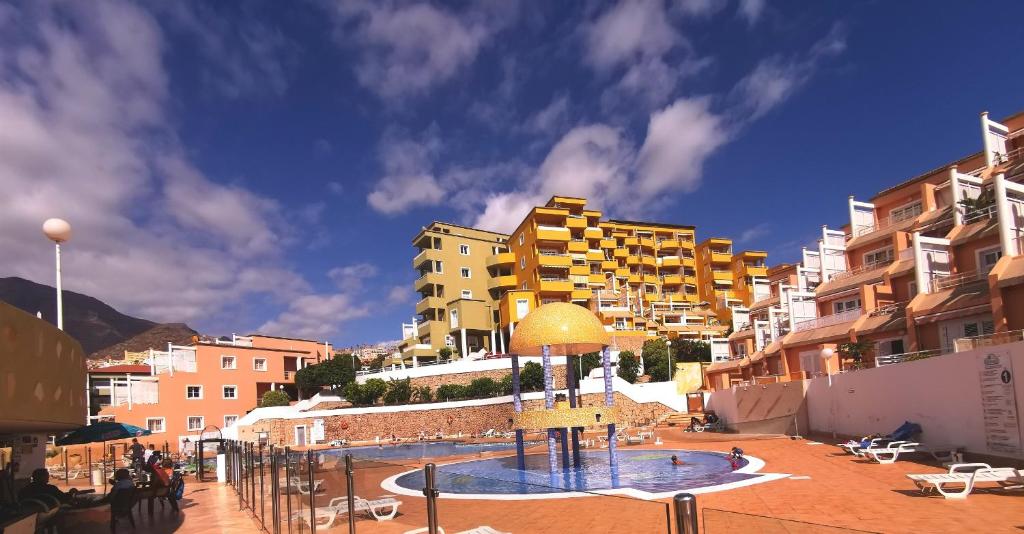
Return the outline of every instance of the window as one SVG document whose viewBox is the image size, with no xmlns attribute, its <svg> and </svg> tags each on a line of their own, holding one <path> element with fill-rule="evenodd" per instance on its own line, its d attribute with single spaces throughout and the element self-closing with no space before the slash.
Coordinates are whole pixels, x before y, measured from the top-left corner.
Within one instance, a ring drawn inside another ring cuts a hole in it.
<svg viewBox="0 0 1024 534">
<path fill-rule="evenodd" d="M 186 387 L 186 399 L 203 399 L 203 386 L 199 385 L 190 385 Z"/>
<path fill-rule="evenodd" d="M 470 254 L 470 250 L 469 245 L 464 244 L 460 244 L 459 247 L 459 251 L 460 255 L 467 256 L 471 255 Z"/>
<path fill-rule="evenodd" d="M 515 320 L 520 320 L 524 317 L 529 313 L 529 299 L 516 299 L 516 313 L 517 319 Z"/>
<path fill-rule="evenodd" d="M 434 272 L 439 274 L 443 273 L 443 263 L 440 261 L 435 260 L 434 263 Z"/>
<path fill-rule="evenodd" d="M 525 257 L 526 256 L 521 256 L 520 265 L 521 270 L 525 269 L 526 262 Z"/>
<path fill-rule="evenodd" d="M 237 399 L 237 386 L 231 385 L 226 385 L 222 387 L 223 399 Z"/>
<path fill-rule="evenodd" d="M 221 363 L 222 369 L 236 369 L 236 360 L 235 356 L 221 355 Z"/>
<path fill-rule="evenodd" d="M 205 421 L 203 416 L 188 416 L 187 421 L 187 429 L 190 431 L 202 431 L 205 427 L 204 421 Z"/>
<path fill-rule="evenodd" d="M 450 328 L 457 328 L 459 323 L 458 322 L 458 310 L 452 309 L 450 312 Z"/>
<path fill-rule="evenodd" d="M 864 264 L 867 265 L 888 263 L 892 261 L 894 257 L 893 254 L 893 248 L 889 247 L 890 248 L 878 249 L 864 254 Z"/>
<path fill-rule="evenodd" d="M 919 201 L 896 208 L 890 211 L 890 218 L 893 223 L 913 218 L 922 213 L 922 205 Z"/>
<path fill-rule="evenodd" d="M 267 358 L 254 358 L 253 363 L 253 367 L 254 371 L 267 371 Z"/>
<path fill-rule="evenodd" d="M 464 278 L 471 278 L 471 269 L 467 267 L 462 267 L 460 270 L 461 277 Z"/>
<path fill-rule="evenodd" d="M 916 281 L 910 281 L 908 284 L 908 290 L 909 298 L 912 299 L 918 294 L 917 285 Z"/>
<path fill-rule="evenodd" d="M 146 426 L 148 430 L 152 433 L 161 433 L 165 431 L 165 418 L 161 417 L 157 418 L 146 418 Z"/>
<path fill-rule="evenodd" d="M 238 416 L 236 415 L 225 415 L 224 418 L 224 428 L 229 427 L 236 423 Z"/>
<path fill-rule="evenodd" d="M 521 247 L 524 243 L 524 233 L 521 233 L 519 236 L 518 242 Z"/>
<path fill-rule="evenodd" d="M 861 302 L 859 298 L 855 298 L 857 299 L 853 299 L 842 301 L 838 301 L 834 302 L 834 313 L 838 314 L 844 312 L 861 308 Z"/>
<path fill-rule="evenodd" d="M 462 291 L 461 289 L 461 298 L 466 299 L 472 299 L 472 291 L 467 289 L 463 289 Z"/>
<path fill-rule="evenodd" d="M 991 271 L 1002 255 L 1001 247 L 993 247 L 991 248 L 983 249 L 978 251 L 977 265 L 979 273 L 987 273 Z"/>
</svg>

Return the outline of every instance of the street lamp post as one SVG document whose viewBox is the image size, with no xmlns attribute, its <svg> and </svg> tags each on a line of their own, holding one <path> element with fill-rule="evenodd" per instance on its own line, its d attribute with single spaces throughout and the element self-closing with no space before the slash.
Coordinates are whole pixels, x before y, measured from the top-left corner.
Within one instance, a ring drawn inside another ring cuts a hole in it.
<svg viewBox="0 0 1024 534">
<path fill-rule="evenodd" d="M 71 235 L 71 226 L 67 221 L 57 218 L 52 218 L 45 221 L 43 225 L 43 231 L 46 236 L 55 243 L 56 273 L 56 302 L 57 306 L 56 317 L 57 328 L 63 331 L 61 262 L 60 253 L 60 244 L 70 239 Z"/>
<path fill-rule="evenodd" d="M 835 351 L 831 348 L 825 348 L 820 351 L 820 356 L 825 364 L 825 370 L 827 378 L 830 407 L 830 423 L 833 441 L 836 439 L 835 406 L 835 401 L 832 386 L 832 379 L 830 371 L 830 360 L 835 353 Z"/>
</svg>

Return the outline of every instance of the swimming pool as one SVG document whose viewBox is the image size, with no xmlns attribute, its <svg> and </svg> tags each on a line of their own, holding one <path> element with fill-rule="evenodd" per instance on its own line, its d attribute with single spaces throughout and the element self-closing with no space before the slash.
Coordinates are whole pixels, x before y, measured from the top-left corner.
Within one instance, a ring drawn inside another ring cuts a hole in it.
<svg viewBox="0 0 1024 534">
<path fill-rule="evenodd" d="M 444 497 L 454 498 L 520 499 L 583 496 L 587 492 L 607 494 L 626 494 L 642 498 L 663 498 L 681 491 L 700 493 L 723 490 L 776 479 L 789 475 L 757 474 L 764 462 L 748 456 L 739 470 L 733 471 L 725 453 L 681 450 L 619 450 L 617 469 L 613 470 L 608 465 L 607 450 L 586 452 L 581 455 L 581 467 L 549 474 L 546 454 L 526 455 L 526 471 L 518 471 L 515 456 L 465 461 L 437 466 L 437 485 Z M 422 469 L 390 477 L 383 485 L 386 490 L 409 495 L 421 494 L 424 482 Z M 673 466 L 670 459 L 674 453 L 685 465 Z"/>
<path fill-rule="evenodd" d="M 354 459 L 395 460 L 403 460 L 427 458 L 438 458 L 450 456 L 473 454 L 484 452 L 507 451 L 515 449 L 515 442 L 471 443 L 444 441 L 436 442 L 423 442 L 391 445 L 389 444 L 348 448 L 330 451 L 330 453 L 339 455 L 352 454 Z M 529 447 L 537 444 L 539 442 L 527 442 L 524 446 Z"/>
</svg>

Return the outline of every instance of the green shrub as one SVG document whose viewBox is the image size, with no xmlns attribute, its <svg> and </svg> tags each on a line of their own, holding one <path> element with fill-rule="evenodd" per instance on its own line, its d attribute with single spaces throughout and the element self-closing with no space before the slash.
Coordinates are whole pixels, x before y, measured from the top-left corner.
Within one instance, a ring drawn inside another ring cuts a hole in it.
<svg viewBox="0 0 1024 534">
<path fill-rule="evenodd" d="M 439 402 L 444 402 L 464 399 L 467 395 L 467 390 L 466 386 L 458 384 L 443 384 L 436 389 L 435 396 L 435 400 Z"/>
<path fill-rule="evenodd" d="M 643 346 L 642 351 L 642 356 L 645 372 L 654 382 L 666 381 L 670 379 L 670 371 L 669 345 L 664 339 L 658 338 L 646 341 Z"/>
<path fill-rule="evenodd" d="M 511 395 L 513 392 L 512 374 L 507 374 L 500 380 L 499 386 L 501 393 L 505 395 Z"/>
<path fill-rule="evenodd" d="M 520 379 L 521 391 L 525 392 L 536 391 L 542 391 L 544 388 L 544 372 L 541 364 L 534 362 L 527 362 L 523 367 L 520 373 Z"/>
<path fill-rule="evenodd" d="M 619 353 L 618 359 L 617 372 L 619 377 L 630 383 L 635 383 L 639 372 L 639 360 L 632 351 L 623 351 Z"/>
<path fill-rule="evenodd" d="M 468 398 L 479 398 L 492 397 L 499 392 L 500 384 L 494 380 L 488 377 L 476 378 L 468 385 L 466 393 Z"/>
<path fill-rule="evenodd" d="M 272 390 L 265 392 L 260 402 L 260 406 L 263 407 L 288 406 L 290 403 L 290 398 L 286 392 L 277 390 Z"/>
<path fill-rule="evenodd" d="M 387 390 L 382 397 L 385 404 L 408 404 L 412 396 L 413 391 L 410 378 L 402 380 L 391 379 L 387 384 Z"/>
</svg>

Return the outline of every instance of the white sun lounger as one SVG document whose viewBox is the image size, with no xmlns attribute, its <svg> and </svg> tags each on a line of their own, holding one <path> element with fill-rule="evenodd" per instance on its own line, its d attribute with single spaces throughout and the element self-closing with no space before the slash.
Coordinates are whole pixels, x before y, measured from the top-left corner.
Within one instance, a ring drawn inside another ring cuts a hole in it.
<svg viewBox="0 0 1024 534">
<path fill-rule="evenodd" d="M 960 448 L 955 447 L 928 447 L 916 442 L 892 442 L 889 447 L 882 449 L 867 449 L 863 451 L 869 458 L 881 464 L 894 464 L 901 454 L 916 453 L 927 453 L 932 455 L 937 461 L 944 462 L 948 462 L 953 460 Z"/>
<path fill-rule="evenodd" d="M 994 483 L 1005 489 L 1017 489 L 1024 488 L 1024 476 L 1020 470 L 1013 468 L 993 468 L 987 464 L 981 463 L 970 463 L 966 464 L 953 464 L 948 473 L 930 474 L 908 474 L 907 477 L 924 493 L 929 493 L 933 488 L 946 499 L 965 499 L 978 483 Z M 963 486 L 958 490 L 950 490 L 947 486 Z"/>
<path fill-rule="evenodd" d="M 837 444 L 837 446 L 850 454 L 861 456 L 863 450 L 871 448 L 886 448 L 889 444 L 895 442 L 890 438 L 872 438 L 867 447 L 861 447 L 861 441 L 852 440 L 845 443 Z"/>
<path fill-rule="evenodd" d="M 394 519 L 402 502 L 390 495 L 384 495 L 372 500 L 354 496 L 355 512 L 365 512 L 378 521 L 384 521 Z M 334 524 L 338 517 L 348 513 L 348 496 L 341 496 L 331 500 L 327 506 L 315 508 L 315 519 L 318 527 L 328 528 Z M 309 525 L 309 512 L 297 512 L 294 516 Z"/>
<path fill-rule="evenodd" d="M 308 481 L 304 481 L 300 477 L 294 476 L 289 479 L 291 489 L 299 491 L 301 494 L 308 495 L 311 493 Z M 312 491 L 314 493 L 319 492 L 324 481 L 323 479 L 315 479 Z M 289 485 L 282 485 L 281 490 L 287 493 Z"/>
<path fill-rule="evenodd" d="M 512 533 L 497 530 L 487 525 L 482 525 L 473 529 L 458 532 L 457 534 L 510 534 Z M 424 534 L 428 532 L 428 528 L 426 527 L 407 531 L 403 534 Z M 439 526 L 437 530 L 440 534 L 446 534 L 443 528 Z"/>
</svg>

